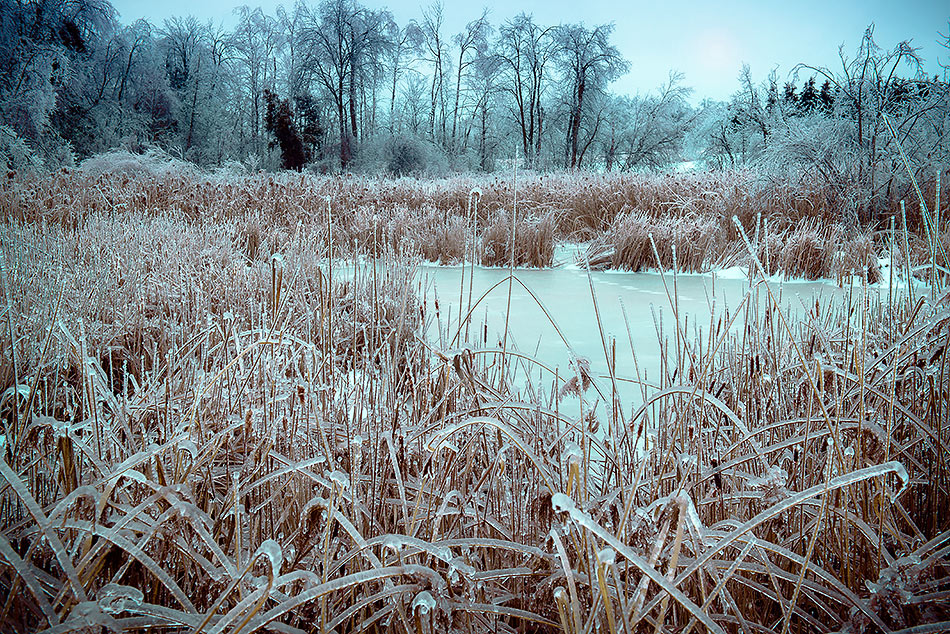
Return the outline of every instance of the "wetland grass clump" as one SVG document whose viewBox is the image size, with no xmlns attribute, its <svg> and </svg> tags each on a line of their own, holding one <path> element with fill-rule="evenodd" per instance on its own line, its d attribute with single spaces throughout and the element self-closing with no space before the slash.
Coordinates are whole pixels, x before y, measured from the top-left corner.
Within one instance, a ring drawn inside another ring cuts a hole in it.
<svg viewBox="0 0 950 634">
<path fill-rule="evenodd" d="M 704 272 L 710 270 L 716 261 L 725 242 L 725 236 L 717 219 L 691 215 L 676 219 L 654 217 L 642 212 L 618 216 L 603 236 L 591 242 L 585 254 L 592 269 L 611 268 L 636 272 L 659 266 L 665 269 L 674 269 L 674 263 L 678 270 L 686 272 Z M 655 256 L 650 237 L 652 235 L 659 261 Z"/>
<path fill-rule="evenodd" d="M 833 228 L 823 227 L 817 222 L 807 222 L 785 232 L 784 244 L 781 248 L 779 268 L 789 276 L 811 280 L 816 280 L 827 276 L 830 271 L 836 245 L 840 239 L 840 232 Z"/>
<path fill-rule="evenodd" d="M 512 231 L 511 213 L 498 213 L 481 234 L 481 263 L 486 266 L 508 266 L 513 262 L 514 266 L 549 267 L 553 264 L 554 256 L 556 219 L 552 212 L 541 216 L 531 216 L 518 220 L 515 232 Z"/>
<path fill-rule="evenodd" d="M 249 257 L 246 214 L 196 217 L 189 212 L 76 213 L 74 224 L 8 216 L 0 225 L 6 306 L 0 340 L 3 437 L 0 480 L 0 621 L 6 631 L 222 632 L 731 632 L 940 631 L 950 623 L 950 472 L 948 416 L 950 310 L 939 294 L 889 303 L 857 283 L 841 305 L 817 303 L 798 318 L 783 312 L 760 258 L 747 255 L 753 274 L 740 304 L 716 311 L 700 336 L 669 297 L 676 331 L 659 334 L 664 352 L 649 378 L 595 375 L 567 344 L 574 375 L 556 373 L 522 352 L 487 347 L 452 336 L 459 328 L 428 308 L 411 259 L 374 231 L 386 246 L 357 262 L 340 260 L 349 213 L 334 213 L 328 232 L 325 206 L 318 217 L 292 225 L 262 225 L 257 257 Z M 613 382 L 633 381 L 642 387 L 642 405 L 613 397 Z M 605 356 L 637 355 L 604 334 Z M 764 232 L 743 244 L 756 255 L 770 232 Z M 655 235 L 652 258 L 665 258 Z M 556 233 L 556 217 L 542 230 Z"/>
</svg>

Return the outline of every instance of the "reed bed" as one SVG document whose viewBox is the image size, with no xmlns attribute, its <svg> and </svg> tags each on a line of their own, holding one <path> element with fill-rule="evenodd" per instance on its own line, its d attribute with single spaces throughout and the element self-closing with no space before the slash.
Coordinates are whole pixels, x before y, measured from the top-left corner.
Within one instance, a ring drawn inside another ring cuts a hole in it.
<svg viewBox="0 0 950 634">
<path fill-rule="evenodd" d="M 680 218 L 653 218 L 643 213 L 618 216 L 604 235 L 590 243 L 585 256 L 593 269 L 609 268 L 622 269 L 636 272 L 660 266 L 666 269 L 688 272 L 704 272 L 721 263 L 720 257 L 727 244 L 726 236 L 717 219 L 693 215 Z"/>
<path fill-rule="evenodd" d="M 875 284 L 882 281 L 879 259 L 895 241 L 894 236 L 881 232 L 876 242 L 873 232 L 857 230 L 845 231 L 838 225 L 824 225 L 818 219 L 807 219 L 791 227 L 777 230 L 759 217 L 755 223 L 755 245 L 751 252 L 740 238 L 729 239 L 721 221 L 715 218 L 692 215 L 681 218 L 653 218 L 643 213 L 619 215 L 603 235 L 589 242 L 579 256 L 580 264 L 589 265 L 593 270 L 618 269 L 636 272 L 656 268 L 686 272 L 703 272 L 736 266 L 750 267 L 753 253 L 768 276 L 780 274 L 787 278 L 814 280 L 831 279 L 843 286 L 855 277 Z M 915 249 L 908 248 L 909 260 L 916 263 L 929 261 L 929 252 L 925 241 L 912 238 Z M 904 249 L 897 244 L 898 255 L 903 257 Z M 917 276 L 912 272 L 904 278 Z"/>
<path fill-rule="evenodd" d="M 950 627 L 950 475 L 948 453 L 950 309 L 943 294 L 895 295 L 892 301 L 858 283 L 840 306 L 816 304 L 795 320 L 783 313 L 761 258 L 747 256 L 752 276 L 741 304 L 716 311 L 701 335 L 677 311 L 675 272 L 664 272 L 676 331 L 657 331 L 664 353 L 651 378 L 591 375 L 591 363 L 566 346 L 572 370 L 562 375 L 510 347 L 489 347 L 477 322 L 468 330 L 431 305 L 413 270 L 415 259 L 398 250 L 375 218 L 371 257 L 345 261 L 348 222 L 332 201 L 294 224 L 272 223 L 266 212 L 205 216 L 184 208 L 86 211 L 63 223 L 50 207 L 33 217 L 12 212 L 0 226 L 5 305 L 0 363 L 4 444 L 0 468 L 0 627 L 3 631 L 382 632 L 728 632 L 937 631 Z M 607 368 L 638 351 L 601 331 Z M 615 387 L 626 381 L 640 386 L 643 404 L 622 402 Z M 758 253 L 766 233 L 747 236 L 740 217 L 736 230 L 748 253 Z"/>
<path fill-rule="evenodd" d="M 554 259 L 556 220 L 555 214 L 550 212 L 540 217 L 531 216 L 517 221 L 513 232 L 512 227 L 512 215 L 504 210 L 496 216 L 482 232 L 480 262 L 486 266 L 504 266 L 508 265 L 536 267 L 540 268 L 552 266 Z"/>
<path fill-rule="evenodd" d="M 288 173 L 266 174 L 232 169 L 206 173 L 166 159 L 120 154 L 90 159 L 79 168 L 48 175 L 12 174 L 0 182 L 0 217 L 77 226 L 87 214 L 165 213 L 172 211 L 194 221 L 222 223 L 238 220 L 261 231 L 287 230 L 325 216 L 328 202 L 333 201 L 332 227 L 341 252 L 364 253 L 385 248 L 443 263 L 458 263 L 472 250 L 469 244 L 474 226 L 477 258 L 487 264 L 510 265 L 510 237 L 502 225 L 511 219 L 514 202 L 514 179 L 462 175 L 437 180 L 395 179 L 350 175 L 335 177 Z M 834 276 L 844 265 L 836 264 L 837 251 L 858 252 L 870 234 L 877 256 L 885 251 L 887 223 L 896 218 L 898 229 L 910 233 L 910 241 L 927 239 L 927 225 L 915 204 L 905 209 L 895 197 L 890 209 L 858 228 L 849 225 L 841 210 L 853 204 L 843 192 L 830 192 L 809 182 L 790 184 L 764 180 L 751 171 L 654 175 L 628 174 L 523 174 L 518 183 L 519 245 L 514 248 L 520 263 L 549 267 L 552 240 L 590 242 L 589 259 L 599 265 L 634 269 L 654 266 L 647 248 L 639 258 L 635 254 L 636 233 L 653 233 L 664 244 L 677 244 L 677 261 L 688 271 L 706 271 L 747 255 L 732 219 L 737 216 L 750 235 L 764 225 L 777 253 L 794 252 L 780 262 L 764 263 L 790 275 Z M 934 196 L 934 184 L 924 183 L 924 196 Z M 472 191 L 479 191 L 477 206 L 472 206 Z M 662 265 L 672 262 L 672 248 Z"/>
</svg>

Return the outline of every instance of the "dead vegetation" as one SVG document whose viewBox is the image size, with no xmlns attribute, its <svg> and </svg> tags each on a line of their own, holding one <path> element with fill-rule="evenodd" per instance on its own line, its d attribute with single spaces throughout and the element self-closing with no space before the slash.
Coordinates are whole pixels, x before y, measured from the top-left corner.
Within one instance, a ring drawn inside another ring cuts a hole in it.
<svg viewBox="0 0 950 634">
<path fill-rule="evenodd" d="M 331 177 L 295 174 L 205 173 L 147 160 L 110 167 L 92 159 L 81 168 L 49 175 L 19 175 L 0 183 L 0 216 L 75 228 L 88 215 L 175 213 L 192 221 L 219 223 L 242 222 L 242 240 L 252 260 L 262 242 L 280 232 L 291 233 L 298 224 L 311 225 L 325 234 L 329 226 L 341 254 L 378 253 L 385 249 L 442 263 L 459 263 L 475 244 L 475 257 L 485 265 L 507 266 L 511 259 L 511 220 L 515 203 L 513 182 L 495 177 L 457 176 L 438 180 L 392 179 L 353 176 Z M 887 231 L 892 224 L 913 243 L 928 239 L 923 214 L 912 205 L 906 210 L 895 199 L 892 210 L 878 218 L 868 218 L 862 227 L 852 226 L 843 210 L 849 203 L 845 193 L 827 191 L 807 181 L 796 185 L 762 181 L 751 171 L 663 175 L 599 174 L 523 175 L 518 184 L 517 225 L 514 248 L 516 265 L 546 267 L 553 263 L 553 244 L 563 240 L 589 242 L 588 258 L 593 266 L 639 270 L 656 266 L 646 239 L 653 234 L 664 267 L 672 267 L 674 247 L 679 270 L 694 272 L 749 262 L 732 219 L 737 217 L 747 232 L 772 245 L 769 268 L 793 277 L 838 278 L 853 266 L 862 278 L 875 274 L 853 258 L 873 253 L 872 262 L 888 248 Z M 928 248 L 911 250 L 912 266 L 922 264 Z M 327 224 L 328 201 L 332 201 L 333 213 Z M 472 207 L 473 192 L 478 192 L 476 207 Z"/>
<path fill-rule="evenodd" d="M 59 174 L 62 184 L 20 183 L 3 195 L 6 218 L 1 227 L 5 305 L 0 363 L 4 444 L 0 470 L 0 622 L 4 631 L 525 632 L 777 632 L 894 631 L 924 625 L 932 632 L 948 626 L 950 518 L 948 444 L 950 309 L 935 288 L 923 298 L 901 293 L 888 303 L 858 284 L 841 307 L 817 305 L 793 322 L 779 310 L 766 268 L 796 266 L 807 276 L 832 236 L 816 221 L 799 229 L 774 225 L 742 238 L 738 229 L 645 231 L 648 214 L 616 216 L 603 225 L 624 237 L 615 266 L 672 268 L 673 248 L 680 268 L 708 267 L 709 253 L 742 239 L 753 274 L 743 302 L 715 315 L 704 337 L 696 337 L 679 314 L 652 382 L 635 377 L 592 376 L 589 361 L 575 357 L 574 376 L 553 375 L 528 356 L 463 341 L 459 324 L 443 324 L 444 346 L 422 339 L 427 315 L 410 258 L 400 251 L 403 207 L 380 207 L 375 216 L 332 201 L 306 213 L 295 181 L 253 176 L 239 186 L 176 180 L 184 191 L 205 191 L 207 201 L 185 207 L 167 183 L 129 187 L 163 210 L 107 188 L 66 187 L 73 174 Z M 516 244 L 516 261 L 543 264 L 563 215 L 535 215 L 535 239 Z M 440 234 L 461 255 L 472 249 L 467 199 L 458 215 L 405 231 Z M 477 220 L 501 266 L 510 263 L 510 225 L 483 204 Z M 617 381 L 639 382 L 643 406 L 613 398 Z M 864 266 L 865 249 L 829 256 L 842 272 Z M 228 213 L 214 207 L 252 199 L 261 206 Z M 373 199 L 385 186 L 370 192 L 351 182 L 350 198 Z M 342 261 L 355 243 L 373 257 Z M 296 221 L 274 222 L 278 204 Z"/>
</svg>

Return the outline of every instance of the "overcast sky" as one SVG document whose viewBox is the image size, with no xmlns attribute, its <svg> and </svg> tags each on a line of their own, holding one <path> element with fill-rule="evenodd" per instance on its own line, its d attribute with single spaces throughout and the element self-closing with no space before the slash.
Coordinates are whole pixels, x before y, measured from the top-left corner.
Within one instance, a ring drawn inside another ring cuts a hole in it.
<svg viewBox="0 0 950 634">
<path fill-rule="evenodd" d="M 628 2 L 619 10 L 619 3 L 603 0 L 517 0 L 513 2 L 461 2 L 445 1 L 445 35 L 454 34 L 480 15 L 482 5 L 489 10 L 489 18 L 494 27 L 521 12 L 533 15 L 537 23 L 547 25 L 582 22 L 589 26 L 612 22 L 616 25 L 613 42 L 631 63 L 631 72 L 612 86 L 616 92 L 632 94 L 649 92 L 665 82 L 671 69 L 685 73 L 685 84 L 694 88 L 693 102 L 705 97 L 725 99 L 738 88 L 737 78 L 743 63 L 749 63 L 755 80 L 763 80 L 774 67 L 784 82 L 797 62 L 841 69 L 837 51 L 842 43 L 847 55 L 852 58 L 867 25 L 875 23 L 875 41 L 886 50 L 905 38 L 920 48 L 930 75 L 942 72 L 937 63 L 950 64 L 950 51 L 938 44 L 947 33 L 950 10 L 947 0 L 845 0 L 737 0 L 722 2 L 684 0 L 662 8 L 658 2 Z M 142 17 L 159 26 L 166 17 L 192 15 L 203 21 L 234 25 L 233 9 L 239 5 L 259 6 L 272 16 L 279 3 L 290 9 L 294 1 L 174 0 L 143 2 L 139 0 L 113 0 L 122 22 L 127 24 Z M 363 6 L 390 9 L 399 24 L 422 16 L 418 0 L 364 0 Z"/>
</svg>

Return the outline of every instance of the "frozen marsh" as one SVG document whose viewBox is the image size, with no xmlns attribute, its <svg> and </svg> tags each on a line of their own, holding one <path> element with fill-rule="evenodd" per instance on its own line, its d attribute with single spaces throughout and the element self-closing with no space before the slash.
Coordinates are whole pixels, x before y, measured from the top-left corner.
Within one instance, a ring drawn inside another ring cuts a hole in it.
<svg viewBox="0 0 950 634">
<path fill-rule="evenodd" d="M 278 223 L 253 206 L 208 216 L 197 211 L 227 193 L 232 201 L 270 183 L 251 177 L 247 184 L 208 185 L 193 207 L 134 209 L 136 198 L 116 183 L 84 190 L 76 180 L 43 199 L 48 184 L 25 180 L 4 188 L 2 237 L 4 313 L 0 543 L 7 594 L 0 622 L 53 632 L 102 627 L 114 631 L 369 631 L 749 631 L 787 622 L 806 631 L 892 631 L 922 620 L 940 623 L 947 615 L 948 368 L 945 352 L 950 322 L 941 276 L 899 244 L 872 242 L 875 257 L 901 255 L 899 270 L 939 281 L 909 294 L 857 274 L 841 287 L 836 281 L 779 281 L 752 258 L 740 265 L 752 275 L 643 271 L 531 268 L 473 267 L 465 214 L 456 264 L 439 266 L 390 241 L 351 239 L 355 219 L 374 216 L 339 202 Z M 192 186 L 158 181 L 127 185 L 157 199 Z M 459 306 L 474 307 L 469 327 L 459 330 Z"/>
</svg>

